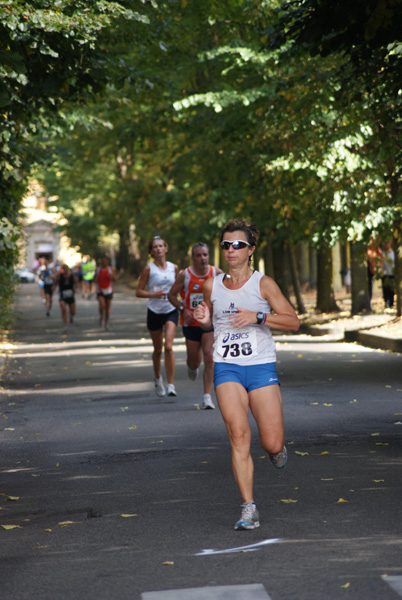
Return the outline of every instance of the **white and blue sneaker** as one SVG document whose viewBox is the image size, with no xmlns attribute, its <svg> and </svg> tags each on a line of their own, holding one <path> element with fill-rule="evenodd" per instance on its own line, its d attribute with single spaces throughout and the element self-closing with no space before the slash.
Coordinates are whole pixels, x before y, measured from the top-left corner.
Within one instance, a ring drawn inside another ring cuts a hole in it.
<svg viewBox="0 0 402 600">
<path fill-rule="evenodd" d="M 285 467 L 287 460 L 287 450 L 285 444 L 282 449 L 279 453 L 275 454 L 270 454 L 269 456 L 272 463 L 276 468 L 281 469 Z"/>
<path fill-rule="evenodd" d="M 236 530 L 251 530 L 256 528 L 260 526 L 259 519 L 259 515 L 258 511 L 254 502 L 248 502 L 241 505 L 242 510 L 240 519 L 235 523 L 234 528 Z"/>
</svg>

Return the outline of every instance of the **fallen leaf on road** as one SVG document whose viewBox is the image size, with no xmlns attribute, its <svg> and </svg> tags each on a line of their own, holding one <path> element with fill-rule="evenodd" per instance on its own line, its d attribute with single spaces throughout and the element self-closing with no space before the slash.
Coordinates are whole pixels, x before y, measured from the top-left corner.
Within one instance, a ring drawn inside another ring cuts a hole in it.
<svg viewBox="0 0 402 600">
<path fill-rule="evenodd" d="M 315 405 L 313 406 L 318 405 L 320 404 L 317 402 L 311 402 L 310 405 Z"/>
<path fill-rule="evenodd" d="M 333 405 L 332 403 L 323 403 L 323 406 L 330 407 L 334 406 Z"/>
<path fill-rule="evenodd" d="M 376 442 L 376 445 L 381 446 L 388 446 L 389 444 L 390 443 L 386 443 Z"/>
<path fill-rule="evenodd" d="M 260 456 L 259 459 L 265 459 L 266 458 L 265 454 L 264 456 Z"/>
<path fill-rule="evenodd" d="M 310 454 L 307 452 L 295 451 L 295 454 L 302 456 L 307 456 Z"/>
<path fill-rule="evenodd" d="M 65 521 L 63 522 L 59 522 L 58 525 L 62 527 L 66 527 L 70 525 L 76 523 L 72 521 Z"/>
<path fill-rule="evenodd" d="M 161 564 L 166 566 L 167 565 L 169 566 L 174 565 L 174 561 L 165 561 L 162 563 Z"/>
<path fill-rule="evenodd" d="M 85 364 L 87 365 L 92 364 L 91 361 L 86 361 Z"/>
<path fill-rule="evenodd" d="M 15 431 L 15 429 L 13 428 L 6 428 L 3 430 L 8 431 Z"/>
<path fill-rule="evenodd" d="M 138 427 L 136 425 L 132 425 L 129 429 L 132 430 L 134 430 Z"/>
<path fill-rule="evenodd" d="M 348 503 L 348 501 L 342 498 L 338 498 L 340 499 L 336 502 L 339 503 Z"/>
<path fill-rule="evenodd" d="M 329 451 L 324 451 L 320 453 L 321 457 L 323 455 L 328 455 L 329 453 Z"/>
<path fill-rule="evenodd" d="M 345 584 L 340 586 L 342 588 L 346 589 L 350 587 L 350 583 L 349 582 Z"/>
<path fill-rule="evenodd" d="M 75 426 L 79 425 L 83 425 L 82 424 L 81 422 L 76 422 L 78 423 L 74 423 Z"/>
<path fill-rule="evenodd" d="M 301 358 L 304 356 L 302 354 L 298 354 L 297 357 L 297 358 Z"/>
<path fill-rule="evenodd" d="M 332 481 L 335 479 L 331 478 L 321 478 L 321 481 Z"/>
<path fill-rule="evenodd" d="M 38 383 L 33 386 L 36 388 L 42 386 L 40 385 L 42 384 Z"/>
<path fill-rule="evenodd" d="M 393 424 L 397 425 L 402 425 L 402 422 L 400 421 L 398 421 Z"/>
<path fill-rule="evenodd" d="M 160 441 L 153 441 L 150 443 L 155 444 L 160 444 L 164 443 L 163 440 L 158 440 Z"/>
<path fill-rule="evenodd" d="M 210 464 L 209 461 L 202 461 L 201 464 Z"/>
<path fill-rule="evenodd" d="M 3 412 L 2 417 L 4 419 L 8 419 L 8 418 Z"/>
<path fill-rule="evenodd" d="M 21 526 L 17 525 L 1 525 L 2 528 L 6 530 L 10 530 L 18 528 L 22 528 Z"/>
<path fill-rule="evenodd" d="M 296 503 L 299 501 L 295 499 L 281 499 L 280 501 L 284 503 Z"/>
<path fill-rule="evenodd" d="M 4 500 L 7 501 L 18 501 L 19 499 L 19 497 L 10 496 L 6 496 Z"/>
<path fill-rule="evenodd" d="M 380 435 L 380 433 L 378 432 L 374 433 L 372 433 L 371 436 L 375 437 Z"/>
<path fill-rule="evenodd" d="M 200 408 L 199 404 L 194 404 L 194 405 L 196 408 L 196 410 L 200 410 Z"/>
<path fill-rule="evenodd" d="M 382 479 L 378 479 L 378 480 L 373 479 L 372 482 L 377 483 L 383 482 L 386 480 Z"/>
<path fill-rule="evenodd" d="M 353 400 L 348 403 L 352 403 L 350 404 L 354 403 L 352 404 L 357 403 L 357 400 L 356 399 Z"/>
<path fill-rule="evenodd" d="M 48 528 L 43 531 L 47 532 L 52 532 L 52 529 Z"/>
<path fill-rule="evenodd" d="M 135 514 L 120 514 L 120 517 L 127 518 L 133 517 L 137 517 L 139 515 Z"/>
</svg>

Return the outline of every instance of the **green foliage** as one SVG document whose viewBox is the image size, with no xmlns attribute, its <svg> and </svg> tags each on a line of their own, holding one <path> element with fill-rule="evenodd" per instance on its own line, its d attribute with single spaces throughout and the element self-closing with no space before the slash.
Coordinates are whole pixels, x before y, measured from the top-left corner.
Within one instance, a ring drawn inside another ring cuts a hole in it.
<svg viewBox="0 0 402 600">
<path fill-rule="evenodd" d="M 0 217 L 15 227 L 22 196 L 26 190 L 31 167 L 44 158 L 44 144 L 38 142 L 38 132 L 45 132 L 48 137 L 56 130 L 59 109 L 67 104 L 81 105 L 103 88 L 109 77 L 106 67 L 108 59 L 99 50 L 99 40 L 105 30 L 120 19 L 131 22 L 144 21 L 145 17 L 125 6 L 125 2 L 113 2 L 105 0 L 76 1 L 60 0 L 53 2 L 42 0 L 18 1 L 0 0 Z M 1 282 L 8 294 L 12 287 L 12 266 L 17 260 L 16 248 L 6 246 L 7 258 L 2 265 Z M 3 293 L 0 299 L 0 309 L 5 311 L 5 303 L 9 302 Z M 3 245 L 8 238 L 2 237 Z"/>
</svg>

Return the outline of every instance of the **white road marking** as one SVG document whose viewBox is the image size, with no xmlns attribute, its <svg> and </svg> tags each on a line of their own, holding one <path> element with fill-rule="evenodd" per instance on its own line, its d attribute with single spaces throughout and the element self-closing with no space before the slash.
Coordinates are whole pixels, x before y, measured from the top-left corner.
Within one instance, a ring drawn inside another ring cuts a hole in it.
<svg viewBox="0 0 402 600">
<path fill-rule="evenodd" d="M 401 598 L 402 596 L 402 576 L 384 576 L 383 579 L 394 591 L 398 593 Z"/>
<path fill-rule="evenodd" d="M 218 554 L 235 553 L 247 551 L 253 551 L 257 550 L 261 546 L 269 545 L 283 541 L 279 538 L 275 538 L 271 539 L 268 539 L 254 544 L 222 550 L 209 549 L 205 549 L 194 555 L 197 556 L 214 555 Z"/>
<path fill-rule="evenodd" d="M 262 584 L 246 584 L 248 585 L 219 586 L 215 587 L 195 588 L 142 593 L 142 600 L 272 600 Z"/>
</svg>

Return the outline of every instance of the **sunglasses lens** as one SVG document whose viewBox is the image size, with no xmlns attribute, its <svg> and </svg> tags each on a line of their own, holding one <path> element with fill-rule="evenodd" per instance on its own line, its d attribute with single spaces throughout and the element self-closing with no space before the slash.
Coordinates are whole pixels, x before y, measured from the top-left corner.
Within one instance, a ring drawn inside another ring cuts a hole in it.
<svg viewBox="0 0 402 600">
<path fill-rule="evenodd" d="M 236 249 L 241 249 L 245 248 L 247 244 L 244 243 L 246 242 L 238 241 L 237 240 L 232 243 L 233 249 L 238 250 Z"/>
<path fill-rule="evenodd" d="M 233 249 L 235 250 L 242 249 L 249 245 L 246 242 L 238 240 L 234 240 L 236 241 L 222 241 L 221 244 L 221 249 L 228 250 L 232 244 Z"/>
</svg>

